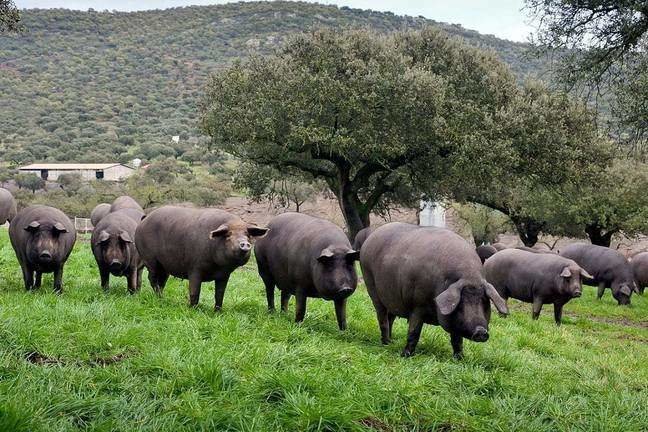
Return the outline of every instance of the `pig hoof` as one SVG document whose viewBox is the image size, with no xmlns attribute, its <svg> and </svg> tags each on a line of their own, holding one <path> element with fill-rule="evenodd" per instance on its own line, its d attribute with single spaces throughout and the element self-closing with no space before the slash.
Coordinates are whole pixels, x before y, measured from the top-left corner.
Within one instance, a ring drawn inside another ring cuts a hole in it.
<svg viewBox="0 0 648 432">
<path fill-rule="evenodd" d="M 409 350 L 410 349 L 404 349 L 402 353 L 401 352 L 401 357 L 406 358 L 408 358 L 414 355 L 414 352 Z"/>
<path fill-rule="evenodd" d="M 453 353 L 453 358 L 456 360 L 463 360 L 464 357 L 463 352 L 456 352 L 458 353 Z"/>
<path fill-rule="evenodd" d="M 391 340 L 389 339 L 382 339 L 381 342 L 383 345 L 389 345 L 391 342 Z"/>
<path fill-rule="evenodd" d="M 507 318 L 508 316 L 508 314 L 500 312 L 498 312 L 499 316 L 502 318 Z"/>
</svg>

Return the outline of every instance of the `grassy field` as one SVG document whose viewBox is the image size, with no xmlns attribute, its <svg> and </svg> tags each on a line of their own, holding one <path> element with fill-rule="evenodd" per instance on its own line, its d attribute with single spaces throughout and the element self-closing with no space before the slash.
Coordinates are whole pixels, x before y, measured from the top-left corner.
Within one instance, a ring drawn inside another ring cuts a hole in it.
<svg viewBox="0 0 648 432">
<path fill-rule="evenodd" d="M 398 357 L 406 338 L 406 321 L 396 321 L 394 345 L 381 346 L 374 312 L 363 286 L 349 300 L 349 331 L 338 332 L 331 303 L 310 299 L 306 319 L 302 325 L 293 324 L 294 302 L 289 315 L 266 312 L 264 292 L 253 262 L 232 275 L 221 314 L 213 314 L 213 286 L 205 284 L 199 308 L 186 307 L 186 282 L 171 279 L 162 299 L 155 297 L 146 281 L 140 295 L 128 296 L 124 279 L 112 279 L 112 292 L 105 294 L 100 290 L 98 272 L 87 242 L 79 242 L 65 270 L 63 296 L 51 292 L 51 276 L 45 278 L 42 290 L 27 294 L 5 228 L 0 228 L 0 431 L 91 430 L 95 431 L 274 430 L 382 430 L 608 431 L 639 431 L 648 429 L 648 296 L 633 296 L 631 308 L 617 307 L 608 291 L 601 302 L 596 301 L 593 288 L 586 289 L 583 297 L 567 304 L 563 327 L 555 327 L 550 306 L 536 323 L 530 319 L 530 305 L 514 303 L 512 315 L 505 319 L 493 315 L 490 340 L 482 345 L 466 341 L 464 361 L 452 360 L 448 335 L 438 327 L 425 327 L 416 356 L 407 360 Z"/>
</svg>

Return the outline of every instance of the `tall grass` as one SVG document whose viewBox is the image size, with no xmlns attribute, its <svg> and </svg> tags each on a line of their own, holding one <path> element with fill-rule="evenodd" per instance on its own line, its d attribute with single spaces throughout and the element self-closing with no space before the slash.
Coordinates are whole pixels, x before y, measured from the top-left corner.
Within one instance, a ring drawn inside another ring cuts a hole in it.
<svg viewBox="0 0 648 432">
<path fill-rule="evenodd" d="M 512 315 L 505 319 L 494 316 L 491 323 L 491 339 L 485 344 L 466 342 L 464 361 L 453 360 L 448 336 L 438 327 L 425 327 L 416 357 L 404 360 L 398 356 L 405 341 L 406 321 L 397 319 L 394 344 L 384 347 L 379 344 L 379 333 L 371 303 L 363 286 L 349 300 L 349 331 L 338 332 L 332 303 L 310 299 L 305 322 L 295 325 L 293 302 L 289 314 L 266 312 L 264 291 L 253 262 L 236 271 L 230 280 L 222 313 L 213 313 L 213 286 L 205 283 L 199 308 L 186 307 L 187 282 L 171 279 L 162 299 L 155 297 L 146 281 L 140 294 L 128 296 L 124 278 L 112 278 L 110 293 L 102 293 L 94 260 L 87 242 L 79 241 L 65 269 L 63 296 L 52 294 L 50 275 L 39 292 L 25 292 L 19 268 L 4 229 L 0 229 L 0 431 L 91 430 L 95 431 L 276 430 L 378 430 L 382 431 L 437 430 L 553 431 L 557 430 L 640 431 L 648 429 L 648 297 L 634 296 L 632 308 L 617 307 L 610 294 L 596 302 L 593 288 L 586 289 L 583 297 L 567 304 L 563 327 L 555 327 L 550 306 L 537 322 L 530 319 L 530 305 L 514 303 Z"/>
</svg>

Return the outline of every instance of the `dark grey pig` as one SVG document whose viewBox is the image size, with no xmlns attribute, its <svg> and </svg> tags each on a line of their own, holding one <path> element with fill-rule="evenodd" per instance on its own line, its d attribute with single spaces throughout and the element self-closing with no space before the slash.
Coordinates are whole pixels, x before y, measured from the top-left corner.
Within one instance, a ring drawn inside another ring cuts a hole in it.
<svg viewBox="0 0 648 432">
<path fill-rule="evenodd" d="M 639 293 L 643 294 L 646 286 L 648 286 L 648 252 L 642 252 L 633 256 L 630 262 L 633 272 L 637 289 Z"/>
<path fill-rule="evenodd" d="M 106 203 L 101 203 L 94 207 L 91 213 L 90 218 L 93 227 L 96 227 L 100 220 L 109 213 L 110 213 L 111 205 Z"/>
<path fill-rule="evenodd" d="M 515 249 L 509 249 L 497 253 L 485 262 L 483 273 L 487 281 L 493 285 L 503 299 L 511 297 L 521 301 L 533 304 L 532 319 L 538 319 L 543 304 L 554 304 L 554 317 L 557 325 L 561 324 L 563 306 L 570 300 L 582 296 L 581 278 L 592 278 L 589 274 L 574 261 L 554 254 L 544 254 Z"/>
<path fill-rule="evenodd" d="M 353 249 L 357 251 L 361 249 L 362 245 L 366 240 L 371 233 L 375 230 L 375 227 L 368 227 L 359 231 L 355 237 L 353 245 Z"/>
<path fill-rule="evenodd" d="M 524 251 L 537 254 L 556 254 L 556 252 L 550 250 L 546 250 L 525 246 L 520 246 L 515 248 L 515 249 Z"/>
<path fill-rule="evenodd" d="M 629 305 L 632 291 L 636 290 L 632 268 L 627 260 L 622 254 L 615 250 L 605 247 L 584 243 L 576 243 L 568 246 L 561 250 L 560 255 L 575 261 L 593 277 L 587 280 L 598 285 L 598 289 L 597 298 L 599 299 L 603 296 L 605 288 L 611 288 L 613 296 L 617 301 L 619 305 Z"/>
<path fill-rule="evenodd" d="M 496 249 L 491 245 L 481 245 L 476 248 L 476 250 L 477 254 L 481 260 L 482 264 L 489 258 L 499 251 Z"/>
<path fill-rule="evenodd" d="M 0 225 L 4 225 L 7 221 L 11 222 L 12 219 L 16 216 L 17 212 L 17 207 L 16 202 L 11 192 L 4 188 L 0 188 Z"/>
<path fill-rule="evenodd" d="M 333 300 L 339 329 L 346 330 L 346 299 L 356 290 L 357 278 L 354 263 L 360 254 L 353 249 L 345 233 L 336 225 L 326 220 L 299 213 L 285 213 L 272 219 L 268 226 L 270 230 L 267 236 L 258 241 L 255 250 L 259 273 L 265 284 L 269 311 L 274 309 L 274 293 L 275 285 L 281 292 L 281 306 L 283 311 L 287 310 L 289 300 L 292 294 L 296 296 L 296 322 L 302 322 L 305 315 L 307 298 L 312 297 Z"/>
<path fill-rule="evenodd" d="M 41 283 L 42 273 L 54 273 L 54 290 L 58 293 L 62 293 L 62 283 L 63 267 L 71 252 L 76 239 L 76 231 L 70 219 L 61 211 L 52 207 L 37 205 L 22 209 L 10 223 L 9 234 L 12 246 L 22 269 L 25 286 L 27 290 L 40 287 Z"/>
<path fill-rule="evenodd" d="M 170 206 L 164 206 L 153 211 L 140 223 L 135 234 L 135 243 L 140 256 L 148 270 L 151 286 L 160 295 L 170 275 L 189 280 L 189 304 L 195 307 L 199 300 L 202 281 L 215 281 L 215 310 L 221 310 L 225 290 L 231 273 L 237 268 L 245 264 L 249 259 L 254 239 L 265 235 L 268 229 L 248 224 L 236 216 L 218 209 L 199 209 Z"/>
<path fill-rule="evenodd" d="M 459 359 L 463 353 L 463 338 L 484 343 L 489 337 L 488 328 L 490 317 L 490 300 L 501 314 L 509 313 L 505 302 L 481 274 L 482 266 L 474 248 L 458 235 L 448 230 L 437 228 L 427 228 L 401 223 L 390 223 L 375 230 L 364 244 L 360 254 L 360 261 L 368 292 L 376 310 L 383 343 L 388 344 L 391 339 L 392 327 L 395 317 L 403 317 L 409 320 L 407 343 L 402 353 L 406 358 L 414 353 L 424 323 L 439 325 L 450 334 L 454 356 Z"/>
<path fill-rule="evenodd" d="M 120 196 L 115 199 L 111 205 L 110 212 L 114 212 L 120 210 L 129 208 L 138 210 L 144 213 L 142 208 L 134 199 L 129 196 Z"/>
<path fill-rule="evenodd" d="M 127 280 L 128 291 L 132 294 L 140 289 L 143 266 L 134 243 L 135 233 L 138 223 L 126 214 L 124 209 L 104 216 L 93 231 L 91 239 L 91 247 L 99 269 L 102 287 L 106 292 L 109 287 L 109 274 L 116 276 L 125 276 Z"/>
</svg>

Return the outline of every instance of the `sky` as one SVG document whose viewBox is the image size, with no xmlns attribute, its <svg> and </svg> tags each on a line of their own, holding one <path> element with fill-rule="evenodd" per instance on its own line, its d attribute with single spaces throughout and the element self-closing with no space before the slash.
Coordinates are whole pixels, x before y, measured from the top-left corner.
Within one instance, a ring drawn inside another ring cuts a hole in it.
<svg viewBox="0 0 648 432">
<path fill-rule="evenodd" d="M 524 7 L 524 0 L 320 0 L 316 3 L 328 4 L 380 11 L 390 11 L 398 15 L 423 16 L 434 20 L 456 24 L 461 24 L 464 28 L 476 30 L 481 33 L 492 34 L 501 38 L 522 42 L 527 41 L 532 28 Z M 113 0 L 109 1 L 85 0 L 13 0 L 19 8 L 64 8 L 80 10 L 91 8 L 98 10 L 107 9 L 125 11 L 156 9 L 163 9 L 172 7 L 194 5 L 222 4 L 232 2 L 227 0 Z"/>
</svg>

